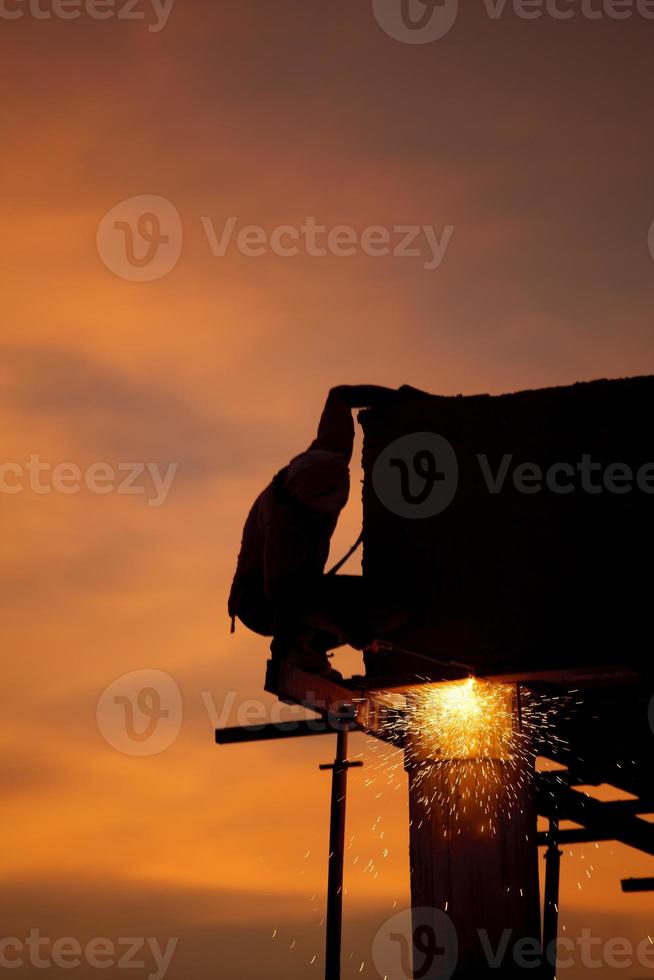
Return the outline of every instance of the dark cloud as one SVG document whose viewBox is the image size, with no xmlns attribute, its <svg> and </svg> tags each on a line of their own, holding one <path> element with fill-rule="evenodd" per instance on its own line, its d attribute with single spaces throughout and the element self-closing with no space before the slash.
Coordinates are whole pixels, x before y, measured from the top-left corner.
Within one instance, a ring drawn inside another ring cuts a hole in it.
<svg viewBox="0 0 654 980">
<path fill-rule="evenodd" d="M 132 529 L 120 532 L 88 528 L 64 551 L 51 544 L 46 551 L 43 541 L 37 558 L 34 554 L 17 556 L 6 560 L 0 572 L 0 606 L 5 617 L 22 617 L 29 608 L 39 607 L 41 615 L 77 605 L 84 600 L 118 595 L 136 587 L 152 570 L 156 542 L 151 535 Z"/>
<path fill-rule="evenodd" d="M 274 892 L 210 890 L 150 886 L 144 883 L 91 878 L 4 883 L 0 890 L 0 904 L 3 909 L 3 935 L 25 938 L 32 927 L 48 938 L 74 937 L 84 946 L 92 937 L 104 936 L 116 942 L 121 937 L 156 937 L 163 948 L 170 937 L 180 937 L 167 976 L 168 980 L 254 980 L 263 976 L 272 980 L 321 976 L 324 937 L 321 922 L 323 897 L 317 896 L 313 915 L 306 896 L 294 897 Z M 369 914 L 352 916 L 346 927 L 345 958 L 352 961 L 347 975 L 355 976 L 363 959 L 368 961 L 367 977 L 376 976 L 370 962 L 370 947 L 376 929 L 389 914 L 383 909 L 371 909 Z M 28 965 L 19 971 L 22 979 L 38 980 L 44 971 Z M 125 969 L 106 969 L 101 974 L 111 980 L 117 980 L 125 974 Z M 68 975 L 90 977 L 97 972 L 88 968 L 68 971 Z M 146 977 L 147 970 L 131 970 L 133 977 Z M 42 948 L 42 955 L 47 957 L 51 944 Z M 63 970 L 51 969 L 57 977 Z M 309 968 L 313 956 L 317 961 Z"/>
<path fill-rule="evenodd" d="M 90 877 L 23 882 L 5 881 L 0 889 L 0 903 L 3 908 L 3 936 L 25 939 L 32 928 L 48 939 L 40 951 L 44 958 L 51 956 L 52 944 L 57 938 L 72 937 L 84 946 L 94 937 L 106 937 L 117 945 L 121 937 L 154 937 L 162 949 L 172 937 L 180 937 L 167 974 L 168 980 L 252 980 L 265 976 L 269 980 L 321 976 L 324 934 L 320 921 L 325 897 L 317 894 L 314 903 L 307 903 L 307 897 L 248 890 L 230 891 L 177 887 Z M 344 931 L 344 978 L 378 978 L 372 960 L 372 943 L 377 931 L 394 912 L 381 905 L 347 913 Z M 586 928 L 602 942 L 591 947 L 591 956 L 596 960 L 609 940 L 625 937 L 635 948 L 648 934 L 648 920 L 623 914 L 609 917 L 603 914 L 575 912 L 566 916 L 566 929 L 561 935 L 577 943 Z M 580 946 L 570 955 L 577 963 L 564 971 L 569 980 L 583 980 L 595 972 L 583 962 Z M 19 976 L 35 980 L 43 975 L 43 970 L 31 966 L 25 950 L 26 964 Z M 626 971 L 603 963 L 600 976 L 623 976 Z M 71 976 L 93 977 L 96 972 L 88 967 L 66 972 Z M 125 970 L 109 968 L 101 973 L 110 980 L 119 980 Z M 647 968 L 635 966 L 628 976 L 646 975 Z M 147 976 L 147 969 L 133 969 L 130 974 L 138 978 Z M 55 968 L 51 970 L 57 977 L 65 971 Z"/>
<path fill-rule="evenodd" d="M 217 397 L 215 415 L 196 405 L 191 396 L 182 396 L 160 379 L 149 378 L 147 366 L 142 364 L 130 373 L 78 351 L 54 346 L 3 346 L 0 357 L 8 376 L 2 397 L 6 406 L 61 423 L 82 451 L 96 459 L 179 462 L 179 483 L 192 479 L 252 470 L 275 444 L 278 433 L 257 431 L 246 423 L 227 422 L 221 414 Z"/>
</svg>

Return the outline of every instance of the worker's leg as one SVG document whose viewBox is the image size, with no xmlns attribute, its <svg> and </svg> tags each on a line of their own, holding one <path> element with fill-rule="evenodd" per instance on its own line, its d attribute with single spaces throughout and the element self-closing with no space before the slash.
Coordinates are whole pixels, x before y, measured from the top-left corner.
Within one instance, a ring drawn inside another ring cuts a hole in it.
<svg viewBox="0 0 654 980">
<path fill-rule="evenodd" d="M 271 646 L 272 664 L 285 663 L 336 681 L 341 680 L 341 675 L 332 670 L 327 651 L 345 642 L 329 630 L 329 621 L 324 617 L 312 617 L 307 612 L 314 608 L 321 576 L 313 578 L 308 575 L 303 579 L 285 583 L 283 588 L 277 589 L 274 622 L 274 636 Z"/>
<path fill-rule="evenodd" d="M 370 645 L 373 640 L 387 635 L 405 622 L 409 614 L 408 610 L 391 603 L 381 601 L 379 596 L 372 596 L 369 584 L 361 576 L 327 575 L 311 583 L 311 588 L 298 589 L 294 601 L 284 603 L 277 612 L 274 638 L 271 647 L 273 664 L 285 663 L 338 682 L 342 676 L 332 669 L 326 652 L 346 644 L 361 650 Z"/>
<path fill-rule="evenodd" d="M 324 575 L 317 584 L 302 615 L 303 623 L 323 630 L 334 638 L 333 646 L 348 644 L 358 649 L 363 649 L 375 639 L 386 635 L 405 622 L 409 614 L 406 608 L 381 596 L 372 589 L 368 581 L 361 576 L 345 575 Z"/>
<path fill-rule="evenodd" d="M 274 625 L 272 611 L 263 594 L 261 589 L 242 589 L 235 601 L 234 615 L 250 630 L 262 636 L 272 636 L 274 632 Z"/>
</svg>

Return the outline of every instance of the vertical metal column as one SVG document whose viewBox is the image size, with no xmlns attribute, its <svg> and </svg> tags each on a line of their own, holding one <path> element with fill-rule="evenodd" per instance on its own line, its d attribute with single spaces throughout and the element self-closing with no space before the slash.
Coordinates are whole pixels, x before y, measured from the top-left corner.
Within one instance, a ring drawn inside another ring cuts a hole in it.
<svg viewBox="0 0 654 980">
<path fill-rule="evenodd" d="M 409 780 L 411 892 L 413 910 L 432 909 L 446 911 L 458 937 L 455 957 L 450 946 L 442 942 L 442 956 L 426 955 L 421 949 L 413 970 L 425 980 L 437 980 L 446 974 L 456 980 L 502 980 L 517 973 L 507 946 L 501 963 L 491 965 L 481 932 L 492 947 L 499 950 L 508 929 L 512 945 L 522 940 L 538 941 L 541 933 L 536 810 L 532 789 L 533 769 L 532 761 L 512 759 L 499 736 L 496 746 L 488 746 L 484 755 L 476 755 L 473 749 L 465 756 L 448 758 L 434 739 L 423 739 L 420 729 L 409 728 L 405 749 Z M 513 727 L 519 725 L 517 699 L 511 686 L 507 684 L 502 703 Z M 487 794 L 479 790 L 492 777 L 493 792 Z M 416 931 L 425 913 L 419 912 L 412 921 Z M 507 807 L 511 806 L 511 820 L 506 819 Z"/>
<path fill-rule="evenodd" d="M 558 937 L 558 912 L 560 877 L 560 866 L 562 853 L 558 847 L 559 821 L 555 818 L 551 818 L 549 823 L 548 838 L 548 846 L 545 856 L 546 866 L 543 923 L 543 952 L 547 976 L 553 980 L 556 976 L 556 963 L 555 942 Z M 552 945 L 552 959 L 547 957 Z"/>
<path fill-rule="evenodd" d="M 343 727 L 337 734 L 336 758 L 333 764 L 320 765 L 320 770 L 332 770 L 330 833 L 326 933 L 326 957 L 325 974 L 326 980 L 340 980 L 342 929 L 343 880 L 345 840 L 347 781 L 348 769 L 362 766 L 363 762 L 349 762 L 347 758 L 348 736 L 347 728 Z"/>
</svg>

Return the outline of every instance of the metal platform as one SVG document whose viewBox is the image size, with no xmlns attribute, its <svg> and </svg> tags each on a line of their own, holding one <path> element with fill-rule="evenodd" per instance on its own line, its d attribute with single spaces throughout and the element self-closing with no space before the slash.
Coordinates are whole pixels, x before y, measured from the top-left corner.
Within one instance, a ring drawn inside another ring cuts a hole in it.
<svg viewBox="0 0 654 980">
<path fill-rule="evenodd" d="M 570 694 L 570 709 L 562 713 L 552 737 L 534 746 L 538 755 L 566 767 L 560 771 L 536 773 L 537 814 L 550 820 L 579 823 L 579 829 L 559 830 L 557 838 L 559 845 L 614 840 L 654 856 L 654 826 L 640 817 L 654 813 L 654 774 L 651 769 L 650 732 L 647 711 L 650 696 L 642 679 L 617 666 L 594 671 L 587 667 L 577 670 L 486 676 L 487 680 L 516 683 L 532 688 Z M 334 719 L 343 717 L 344 706 L 352 706 L 348 727 L 402 748 L 401 726 L 392 723 L 402 710 L 398 702 L 420 682 L 368 688 L 359 685 L 337 684 L 289 666 L 280 672 L 278 697 L 316 712 L 319 718 L 296 729 L 294 735 L 335 732 Z M 601 802 L 577 787 L 607 784 L 634 797 L 620 802 Z M 550 838 L 544 833 L 539 835 L 538 843 L 545 846 Z M 273 737 L 284 737 L 278 725 Z"/>
</svg>

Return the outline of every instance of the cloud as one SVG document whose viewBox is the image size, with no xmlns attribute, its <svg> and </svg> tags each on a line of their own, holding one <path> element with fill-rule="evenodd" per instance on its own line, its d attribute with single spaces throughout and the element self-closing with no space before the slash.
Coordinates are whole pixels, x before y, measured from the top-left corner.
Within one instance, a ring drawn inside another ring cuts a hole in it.
<svg viewBox="0 0 654 980">
<path fill-rule="evenodd" d="M 40 934 L 51 941 L 42 947 L 42 957 L 49 956 L 54 939 L 72 936 L 84 946 L 92 937 L 103 936 L 118 944 L 119 937 L 156 937 L 163 948 L 170 937 L 179 937 L 167 980 L 251 980 L 256 977 L 285 980 L 290 976 L 321 976 L 324 941 L 324 896 L 320 893 L 309 904 L 304 897 L 285 896 L 273 890 L 266 892 L 243 889 L 238 891 L 173 888 L 138 881 L 127 884 L 116 879 L 46 878 L 35 882 L 5 881 L 0 887 L 0 900 L 9 913 L 3 917 L 3 936 L 26 937 L 30 928 L 39 929 Z M 361 961 L 369 964 L 363 978 L 376 976 L 371 964 L 371 944 L 376 930 L 391 912 L 382 904 L 350 915 L 345 925 L 344 960 L 356 963 L 355 973 Z M 28 980 L 37 980 L 44 972 L 28 964 L 19 973 Z M 115 980 L 124 975 L 125 970 L 108 969 L 102 975 Z M 135 976 L 146 976 L 143 971 L 134 971 Z"/>
<path fill-rule="evenodd" d="M 238 451 L 248 434 L 234 425 L 229 426 L 217 413 L 213 416 L 193 402 L 192 397 L 183 397 L 162 382 L 148 377 L 147 366 L 142 364 L 131 374 L 79 351 L 53 346 L 4 346 L 0 352 L 9 376 L 4 398 L 8 407 L 58 420 L 80 449 L 101 459 L 104 455 L 125 460 L 155 460 L 178 461 L 185 479 L 228 472 L 247 464 L 247 455 Z"/>
<path fill-rule="evenodd" d="M 153 374 L 147 363 L 136 357 L 131 371 L 70 347 L 38 345 L 5 345 L 0 348 L 0 357 L 5 380 L 0 401 L 6 411 L 13 412 L 29 431 L 29 419 L 35 417 L 48 424 L 55 423 L 77 451 L 94 460 L 178 462 L 176 485 L 269 471 L 270 476 L 293 454 L 282 418 L 260 412 L 235 414 L 224 410 L 229 401 L 217 390 L 213 398 L 194 399 L 191 387 L 188 394 L 180 394 L 175 384 Z M 47 457 L 48 446 L 40 446 L 36 438 L 38 427 L 32 426 L 32 445 L 29 450 Z"/>
</svg>

